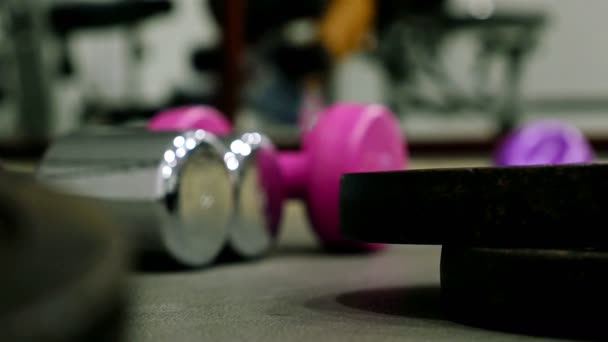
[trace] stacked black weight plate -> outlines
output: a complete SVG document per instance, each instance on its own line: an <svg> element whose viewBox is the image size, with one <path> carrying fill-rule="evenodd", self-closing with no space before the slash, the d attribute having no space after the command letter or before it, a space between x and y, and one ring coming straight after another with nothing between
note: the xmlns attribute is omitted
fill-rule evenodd
<svg viewBox="0 0 608 342"><path fill-rule="evenodd" d="M608 305L608 240L604 231L605 219L608 208L608 165L595 164L589 165L539 166L496 168L474 168L419 170L344 175L341 183L340 214L342 234L360 241L408 244L443 244L441 266L442 303L447 314L454 320L512 331L572 337L606 337L602 312Z"/></svg>
<svg viewBox="0 0 608 342"><path fill-rule="evenodd" d="M608 305L608 277L606 273L608 266L608 253L595 251L573 250L513 249L463 247L446 245L442 248L441 271L442 302L447 315L454 320L476 325L515 332L564 337L589 338L608 337L603 312Z"/></svg>

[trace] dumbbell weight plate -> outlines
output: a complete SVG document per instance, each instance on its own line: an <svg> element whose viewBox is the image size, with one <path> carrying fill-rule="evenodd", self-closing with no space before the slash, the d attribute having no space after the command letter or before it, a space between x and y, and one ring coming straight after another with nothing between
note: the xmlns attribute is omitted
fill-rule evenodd
<svg viewBox="0 0 608 342"><path fill-rule="evenodd" d="M477 325L511 331L537 334L575 337L608 336L605 330L605 320L602 313L608 305L608 274L606 270L608 266L608 253L591 250L547 250L525 249L502 249L444 246L442 251L441 272L442 305L449 317L454 320Z"/></svg>
<svg viewBox="0 0 608 342"><path fill-rule="evenodd" d="M120 233L122 228L110 220L107 213L94 203L85 199L55 193L27 178L0 172L0 272L2 278L0 289L0 340L5 341L116 341L121 334L121 313L124 309L127 258L125 242Z"/></svg>
<svg viewBox="0 0 608 342"><path fill-rule="evenodd" d="M608 207L608 184L605 180L608 169L608 165L598 164L573 164L552 166L490 167L401 171L395 172L346 174L341 180L340 209L341 230L345 237L368 242L407 244L447 244L465 246L519 248L608 248L603 229L598 225L605 220L605 214Z"/></svg>
<svg viewBox="0 0 608 342"><path fill-rule="evenodd" d="M277 160L277 151L268 138L258 132L248 132L236 137L223 139L238 158L239 165L237 170L238 180L235 189L235 211L229 229L228 247L230 252L234 252L241 257L249 258L258 257L265 254L273 245L278 231L284 198L280 182L277 181L281 176Z"/></svg>

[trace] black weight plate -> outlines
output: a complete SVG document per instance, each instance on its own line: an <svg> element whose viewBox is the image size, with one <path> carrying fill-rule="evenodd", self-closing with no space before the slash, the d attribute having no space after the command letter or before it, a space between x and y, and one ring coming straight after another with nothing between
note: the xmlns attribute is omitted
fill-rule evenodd
<svg viewBox="0 0 608 342"><path fill-rule="evenodd" d="M467 247L443 246L441 261L441 278L442 304L449 317L454 320L471 324L517 332L572 337L587 337L608 336L605 326L604 310L608 305L608 253L593 251L473 248Z"/></svg>
<svg viewBox="0 0 608 342"><path fill-rule="evenodd" d="M116 340L120 334L126 264L126 250L118 229L97 206L84 200L51 192L30 179L1 172L0 177L0 293L0 341L86 341Z"/></svg>
<svg viewBox="0 0 608 342"><path fill-rule="evenodd" d="M369 242L405 244L446 244L483 247L529 248L607 248L608 244L603 226L608 210L608 165L592 164L586 165L537 166L496 168L492 167L400 171L394 172L347 174L341 179L340 200L340 221L342 234L348 238Z"/></svg>

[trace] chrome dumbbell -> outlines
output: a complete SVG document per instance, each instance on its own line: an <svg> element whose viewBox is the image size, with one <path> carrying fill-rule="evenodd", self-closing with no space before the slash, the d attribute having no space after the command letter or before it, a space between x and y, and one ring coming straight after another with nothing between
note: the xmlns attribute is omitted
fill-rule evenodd
<svg viewBox="0 0 608 342"><path fill-rule="evenodd" d="M263 255L273 246L280 222L283 197L281 185L278 181L281 176L277 159L278 153L271 141L265 136L258 132L231 133L231 126L221 113L212 107L202 106L191 107L187 106L164 111L155 116L148 124L148 129L152 131L183 130L198 128L212 131L221 136L221 140L227 148L227 166L234 175L234 180L232 192L232 216L227 228L226 252L242 258L255 258Z"/></svg>

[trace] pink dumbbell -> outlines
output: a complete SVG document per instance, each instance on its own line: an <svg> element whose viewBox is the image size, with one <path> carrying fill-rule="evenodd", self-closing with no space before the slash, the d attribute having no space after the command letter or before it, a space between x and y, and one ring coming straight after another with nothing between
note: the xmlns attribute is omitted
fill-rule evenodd
<svg viewBox="0 0 608 342"><path fill-rule="evenodd" d="M408 158L406 144L398 123L393 114L385 106L374 104L348 103L339 103L328 107L316 116L309 128L303 131L300 151L278 153L273 149L265 149L264 158L257 158L258 179L267 194L267 199L274 198L266 205L266 214L273 216L267 219L270 225L269 229L274 231L271 222L278 222L280 216L275 207L280 206L283 199L288 198L301 199L306 202L309 216L313 228L324 247L335 250L374 250L383 246L376 244L365 244L344 239L339 232L338 206L339 181L342 174L349 172L396 170L407 168ZM205 105L174 109L159 113L150 121L149 128L156 130L205 129L222 134L225 127L216 123L222 122L218 111ZM239 141L246 142L252 136L244 134Z"/></svg>
<svg viewBox="0 0 608 342"><path fill-rule="evenodd" d="M220 136L224 136L228 134L232 131L232 126L229 121L225 118L221 112L214 108L209 106L184 106L163 111L154 116L148 123L148 129L156 131L177 130L203 129L209 132Z"/></svg>

